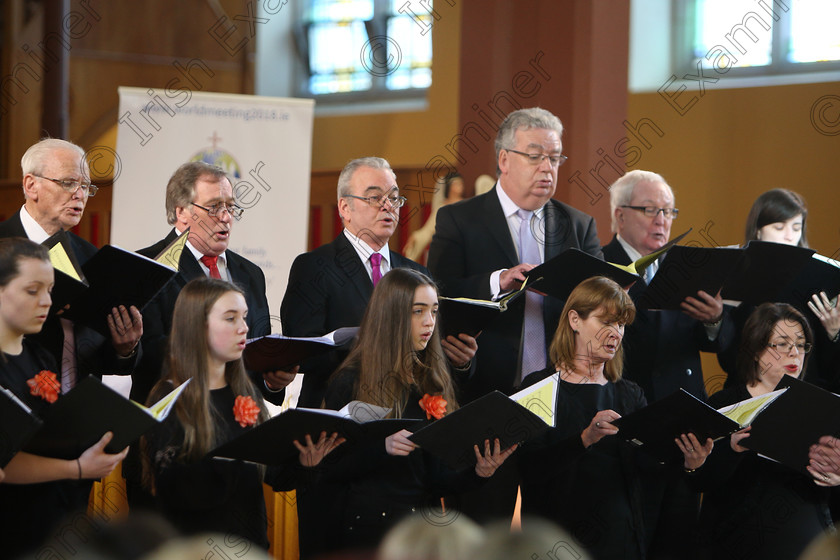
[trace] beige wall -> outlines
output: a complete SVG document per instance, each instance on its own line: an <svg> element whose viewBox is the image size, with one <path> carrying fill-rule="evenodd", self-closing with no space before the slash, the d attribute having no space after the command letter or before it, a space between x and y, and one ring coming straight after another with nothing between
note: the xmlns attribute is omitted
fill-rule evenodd
<svg viewBox="0 0 840 560"><path fill-rule="evenodd" d="M392 166L421 166L436 154L440 153L457 129L459 91L458 86L460 47L461 7L459 2L452 6L446 2L434 3L441 18L433 23L433 73L432 84L428 92L428 109L424 111L372 114L352 116L315 117L313 136L313 171L342 168L347 161L356 157L376 155L388 159Z"/></svg>

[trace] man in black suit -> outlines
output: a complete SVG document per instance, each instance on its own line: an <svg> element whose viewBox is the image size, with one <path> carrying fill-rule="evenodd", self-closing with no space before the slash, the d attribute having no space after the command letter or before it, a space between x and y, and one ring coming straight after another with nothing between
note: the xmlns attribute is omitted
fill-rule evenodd
<svg viewBox="0 0 840 560"><path fill-rule="evenodd" d="M142 403L160 377L175 304L180 291L190 280L203 276L216 277L236 283L244 290L248 309L247 321L249 339L270 334L271 330L268 302L265 294L266 284L264 274L258 266L241 256L227 249L234 221L242 216L243 210L236 205L230 180L222 169L202 162L192 162L181 165L169 180L166 191L166 208L168 224L175 226L164 239L137 252L153 259L183 232L190 227L188 240L178 262L178 273L147 306L145 311L146 323L143 339L144 355L133 375L132 398ZM261 389L266 399L277 404L282 404L285 386L294 379L295 372L262 372L262 379L251 371L252 379Z"/></svg>
<svg viewBox="0 0 840 560"><path fill-rule="evenodd" d="M699 351L715 352L724 349L731 341L734 329L718 293L715 297L700 290L696 297L689 297L681 304L682 310L638 310L634 322L626 327L623 344L625 352L624 377L634 381L642 387L649 402L653 402L683 388L702 400L706 399ZM602 249L607 262L626 265L661 248L669 239L672 222L677 215L672 189L659 174L634 169L617 180L610 188L613 240ZM682 476L676 469L661 472L657 507L648 509L657 516L648 521L653 537L650 552L650 558L675 558L684 555L684 545L691 537L691 528L695 525L699 503L696 495L688 489ZM636 301L659 267L655 262L630 289L631 298Z"/></svg>
<svg viewBox="0 0 840 560"><path fill-rule="evenodd" d="M79 224L88 198L95 195L98 188L90 183L88 166L83 148L64 140L47 138L31 146L21 158L22 182L25 201L19 212L0 224L0 237L24 237L40 244L60 230L66 230L77 262L82 265L97 252L97 247L68 230ZM136 363L140 339L143 332L143 319L139 311L132 306L129 310L122 307L113 309L107 318L110 331L110 341L94 330L50 315L41 332L32 336L53 355L61 371L62 390L67 390L87 375L128 374Z"/></svg>
<svg viewBox="0 0 840 560"><path fill-rule="evenodd" d="M519 288L529 270L570 248L577 248L600 258L601 254L594 218L552 198L556 188L558 168L567 159L562 154L562 122L550 112L538 107L513 111L502 123L496 137L497 184L486 194L440 208L437 215L436 229L429 251L429 268L442 285L443 295L487 300ZM557 326L563 302L552 297L526 293L482 331L476 359L476 371L467 383L463 401L467 402L494 390L510 394L524 377L549 365L546 350ZM510 519L515 503L517 479L513 463L506 463L480 491L463 495L461 509L473 518L483 522L498 518Z"/></svg>
<svg viewBox="0 0 840 560"><path fill-rule="evenodd" d="M540 108L515 110L502 123L495 142L498 180L495 187L486 194L443 207L438 211L436 229L429 251L429 267L434 277L443 284L443 295L487 300L518 288L529 270L570 248L576 248L602 258L594 218L552 198L556 188L558 168L566 159L561 153L562 124L556 116ZM523 377L547 365L545 350L555 332L563 302L550 296L530 306L522 297L482 332L476 359L478 369L468 385L467 401L494 390L510 394ZM532 260L522 260L520 254L520 228L539 247ZM534 352L542 352L536 361L524 360L523 338L536 341ZM524 334L526 306L535 330Z"/></svg>
<svg viewBox="0 0 840 560"><path fill-rule="evenodd" d="M345 228L332 242L297 257L291 267L287 289L281 307L281 320L285 334L289 336L321 336L342 327L355 327L359 325L374 287L374 282L393 268L411 268L429 275L425 267L389 249L388 242L398 223L398 210L406 200L399 195L396 177L388 162L382 158L366 157L349 162L340 173L337 190L338 209ZM308 361L301 367L305 374L298 406L319 407L323 398L328 378L346 355L345 351L331 353ZM450 362L457 366L468 364L475 352L475 339L462 335L462 341L452 337L442 342ZM380 262L375 268L371 259Z"/></svg>
<svg viewBox="0 0 840 560"><path fill-rule="evenodd" d="M696 297L689 297L681 305L682 311L668 310L656 311L638 310L634 323L627 326L623 344L625 351L625 377L636 382L644 389L648 402L654 402L682 388L705 401L706 395L699 351L716 352L728 345L733 335L731 321L727 320L721 298L701 291ZM634 170L627 173L610 187L613 240L602 249L607 262L626 265L661 248L669 239L672 222L678 211L674 209L673 191L660 175L646 171ZM634 302L648 285L642 277L629 290ZM645 272L649 279L655 274L659 264L654 264Z"/></svg>

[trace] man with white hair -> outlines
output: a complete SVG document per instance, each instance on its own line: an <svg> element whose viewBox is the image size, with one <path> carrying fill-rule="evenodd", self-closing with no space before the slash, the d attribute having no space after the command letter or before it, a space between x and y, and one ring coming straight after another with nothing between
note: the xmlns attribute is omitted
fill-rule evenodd
<svg viewBox="0 0 840 560"><path fill-rule="evenodd" d="M40 244L60 230L67 231L74 255L81 266L97 252L96 247L69 230L80 223L88 198L95 195L98 188L90 183L89 169L84 150L75 144L59 139L47 138L36 143L26 151L21 160L24 203L19 212L0 224L0 237L24 237ZM113 309L107 318L110 331L110 344L99 334L91 329L51 315L36 338L55 358L61 369L62 392L66 392L85 376L118 373L128 374L136 362L139 343L143 330L142 316L134 306L128 309L121 306Z"/></svg>
<svg viewBox="0 0 840 560"><path fill-rule="evenodd" d="M730 343L733 334L731 321L726 320L721 297L700 291L696 297L688 297L681 303L682 311L668 310L657 311L639 310L633 324L627 326L625 337L625 376L642 386L649 402L658 400L682 388L705 401L706 395L699 351L717 352ZM613 240L602 248L606 261L626 265L661 248L669 240L672 224L678 214L672 189L660 175L647 171L633 170L618 179L610 188ZM631 289L630 294L635 301L645 289L659 267L655 262Z"/></svg>
<svg viewBox="0 0 840 560"><path fill-rule="evenodd" d="M714 352L723 350L732 342L734 327L726 312L719 294L712 295L701 291L694 297L687 297L681 304L682 310L637 310L635 321L626 327L623 345L625 352L624 377L638 383L643 389L649 403L665 397L682 388L703 401L707 398L701 366L700 351ZM661 175L647 171L633 170L618 179L610 188L613 240L602 248L606 261L626 265L661 248L669 240L672 224L678 214L672 189ZM656 483L651 485L657 492L646 504L647 524L651 539L649 558L677 558L683 556L685 543L690 541L699 506L697 495L686 486L684 478L677 469L664 469L656 475ZM630 289L630 297L636 301L658 270L658 263L654 263Z"/></svg>

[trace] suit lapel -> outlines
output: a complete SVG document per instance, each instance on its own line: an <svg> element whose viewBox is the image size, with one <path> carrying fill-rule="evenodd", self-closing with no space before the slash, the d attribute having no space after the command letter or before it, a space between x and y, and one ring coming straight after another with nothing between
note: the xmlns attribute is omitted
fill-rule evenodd
<svg viewBox="0 0 840 560"><path fill-rule="evenodd" d="M336 256L335 262L340 271L345 275L364 299L364 301L368 301L372 295L373 289L372 281L368 275L364 266L355 249L347 237L342 231L334 241Z"/></svg>
<svg viewBox="0 0 840 560"><path fill-rule="evenodd" d="M483 213L485 218L478 217L477 223L485 223L489 237L493 239L499 247L507 260L513 265L519 264L519 258L510 233L510 230L495 189L499 188L498 183L495 187L485 195Z"/></svg>

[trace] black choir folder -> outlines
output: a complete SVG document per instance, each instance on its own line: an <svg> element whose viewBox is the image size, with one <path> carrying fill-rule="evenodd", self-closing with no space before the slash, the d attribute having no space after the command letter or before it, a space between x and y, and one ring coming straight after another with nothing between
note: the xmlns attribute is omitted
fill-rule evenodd
<svg viewBox="0 0 840 560"><path fill-rule="evenodd" d="M292 441L304 444L307 433L316 442L321 432L336 433L347 440L342 447L376 439L382 440L403 429L414 429L424 421L414 419L386 419L389 409L357 401L353 401L340 411L321 409L292 409L285 411L211 451L208 456L242 460L269 465L279 465L296 457L299 453Z"/></svg>
<svg viewBox="0 0 840 560"><path fill-rule="evenodd" d="M748 399L716 410L687 392L681 389L662 399L612 422L619 429L618 436L641 448L661 461L666 461L682 455L674 440L682 434L694 433L702 444L708 438L717 440L750 425L755 426L757 419L771 410L787 389L781 387L773 392Z"/></svg>
<svg viewBox="0 0 840 560"><path fill-rule="evenodd" d="M439 297L439 315L443 338L451 335L457 337L461 332L475 338L483 329L489 325L504 311L509 300L505 300L505 303L465 298L455 298Z"/></svg>
<svg viewBox="0 0 840 560"><path fill-rule="evenodd" d="M85 325L108 337L109 331L106 319L112 308L124 305L127 309L132 305L141 310L177 272L171 267L133 252L109 245L103 247L80 267L75 259L67 234L62 230L43 242L49 249L54 268L58 271L53 296L54 302L52 310L60 316Z"/></svg>
<svg viewBox="0 0 840 560"><path fill-rule="evenodd" d="M473 445L478 445L483 455L485 440L490 440L492 450L496 437L500 440L501 449L505 449L515 444L526 441L538 435L550 427L543 418L499 391L494 391L474 401L419 429L409 439L427 451L437 456L452 469L461 470L475 466L476 459Z"/></svg>
<svg viewBox="0 0 840 560"><path fill-rule="evenodd" d="M277 334L273 334L248 340L243 355L246 368L252 371L258 372L286 370L295 366L303 360L329 351L347 344L355 339L359 327L343 327L321 337L287 337Z"/></svg>
<svg viewBox="0 0 840 560"><path fill-rule="evenodd" d="M523 289L530 289L539 293L565 300L579 283L593 276L604 276L613 280L623 288L628 289L638 280L647 268L663 254L674 246L693 230L689 230L671 240L658 250L635 261L628 265L620 265L604 261L575 248L568 249L544 263L527 272L527 282L523 285Z"/></svg>
<svg viewBox="0 0 840 560"><path fill-rule="evenodd" d="M24 403L12 392L4 387L0 387L0 468L5 467L13 457L23 446L42 424L41 420L34 415L29 407Z"/></svg>
<svg viewBox="0 0 840 560"><path fill-rule="evenodd" d="M43 425L23 447L24 451L38 455L63 459L75 459L85 450L98 441L108 431L113 432L113 437L105 449L107 453L117 453L140 438L143 434L163 420L167 416L176 400L189 381L184 383L164 397L154 405L148 408L126 398L93 377L85 377L78 385L47 408L43 416Z"/></svg>
<svg viewBox="0 0 840 560"><path fill-rule="evenodd" d="M803 308L812 295L825 291L830 300L837 297L840 287L840 267L837 262L810 249L769 242L751 241L743 251L743 258L724 285L722 295L723 299L759 304L770 301L788 303Z"/></svg>
<svg viewBox="0 0 840 560"><path fill-rule="evenodd" d="M764 456L786 465L809 476L807 469L809 448L825 435L840 437L840 396L790 376L785 376L776 388L786 390L753 421L750 436L741 441L742 445Z"/></svg>
<svg viewBox="0 0 840 560"><path fill-rule="evenodd" d="M664 309L679 310L681 304L686 297L697 297L697 292L702 290L714 297L720 291L729 275L743 257L743 250L736 248L716 248L685 246L674 246L669 249L651 282L638 298L638 307L642 309Z"/></svg>

